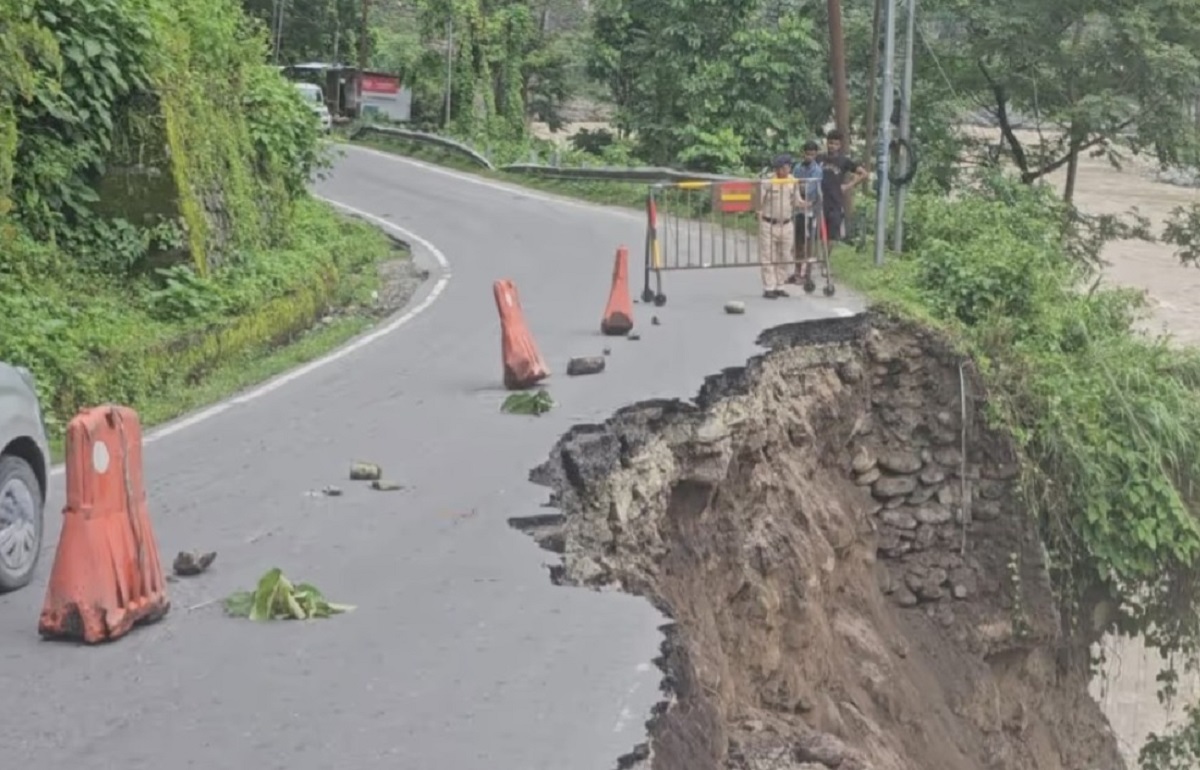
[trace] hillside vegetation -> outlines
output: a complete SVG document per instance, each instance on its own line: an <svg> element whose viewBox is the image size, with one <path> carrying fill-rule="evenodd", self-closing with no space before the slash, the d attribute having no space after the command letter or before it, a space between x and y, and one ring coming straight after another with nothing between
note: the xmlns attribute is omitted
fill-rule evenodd
<svg viewBox="0 0 1200 770"><path fill-rule="evenodd" d="M137 405L198 381L224 363L260 351L309 327L330 305L345 302L367 286L363 268L391 253L391 246L380 233L342 219L309 197L305 184L324 162L316 122L291 85L266 63L262 31L230 0L0 0L0 213L0 359L27 366L36 374L52 429L57 430L79 407L109 400Z"/></svg>

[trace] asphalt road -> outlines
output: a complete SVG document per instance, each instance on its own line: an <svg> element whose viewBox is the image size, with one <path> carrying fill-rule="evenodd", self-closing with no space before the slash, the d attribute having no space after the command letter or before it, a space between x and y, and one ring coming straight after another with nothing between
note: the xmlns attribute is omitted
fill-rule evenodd
<svg viewBox="0 0 1200 770"><path fill-rule="evenodd" d="M173 610L166 620L94 649L39 640L35 627L54 550L47 550L35 584L0 599L0 690L4 703L0 749L7 767L58 770L118 767L168 769L606 770L644 737L644 723L658 695L659 614L633 596L553 587L545 566L555 558L506 525L507 517L537 513L547 494L525 478L572 422L601 420L616 408L644 398L694 395L704 375L746 360L761 328L791 320L849 313L858 307L845 296L762 301L754 271L715 271L669 276L667 308L637 307L642 341L606 340L597 334L617 244L626 243L636 257L645 232L637 213L584 206L355 148L319 188L321 194L411 231L435 276L412 303L425 309L396 329L262 393L169 427L147 446L145 471L153 520L163 558L195 548L220 552L211 573L170 586ZM560 406L542 419L501 414L499 330L490 282L501 276L517 282L531 329L556 375L548 384ZM359 609L347 615L314 623L254 624L224 617L218 601L274 566ZM345 480L351 459L374 460L409 490L381 494ZM605 345L613 347L607 373L571 380L563 374L569 356L598 354ZM56 543L63 479L55 476L49 510L48 549ZM746 316L726 316L721 305L733 297L749 300ZM441 257L453 273L431 303ZM343 487L342 498L306 496L328 483Z"/></svg>

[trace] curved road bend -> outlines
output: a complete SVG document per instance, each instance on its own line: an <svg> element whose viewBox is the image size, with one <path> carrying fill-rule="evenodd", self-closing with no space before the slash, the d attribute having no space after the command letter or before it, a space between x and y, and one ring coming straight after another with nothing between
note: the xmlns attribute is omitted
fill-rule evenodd
<svg viewBox="0 0 1200 770"><path fill-rule="evenodd" d="M167 564L178 549L216 549L220 554L210 574L171 584L172 614L110 645L87 649L38 641L36 623L53 552L48 550L35 585L0 599L0 692L7 705L0 747L8 765L53 770L149 769L286 770L606 770L644 737L644 722L658 697L659 614L634 597L553 587L544 566L555 558L506 525L507 517L537 512L547 493L525 479L572 422L601 420L620 406L651 396L693 396L703 376L753 356L756 333L775 323L856 309L848 297L762 301L752 269L671 275L660 327L649 325L649 308L638 308L643 341L601 339L597 329L610 279L614 248L623 241L639 256L644 227L636 213L584 206L353 148L319 192L415 232L444 253L454 276L438 300L402 328L266 393L164 436L146 448L148 491L160 549ZM540 420L502 415L497 321L490 282L505 275L516 280L536 339L557 376L549 383L559 407ZM332 600L357 604L356 612L321 623L260 625L223 618L219 600L274 566L322 588ZM375 461L408 490L380 494L345 480L349 460ZM614 352L601 376L571 379L562 375L568 356L598 354L608 344ZM46 542L56 543L63 477L55 477ZM745 316L724 316L721 303L738 295L750 298ZM339 499L304 495L331 482L346 490Z"/></svg>

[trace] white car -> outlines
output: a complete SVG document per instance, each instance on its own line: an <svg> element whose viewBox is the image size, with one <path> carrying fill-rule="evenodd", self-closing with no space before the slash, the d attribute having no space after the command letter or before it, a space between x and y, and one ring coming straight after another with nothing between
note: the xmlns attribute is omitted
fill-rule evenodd
<svg viewBox="0 0 1200 770"><path fill-rule="evenodd" d="M41 549L50 455L47 443L45 427L32 374L26 369L0 362L0 592L12 591L29 584L39 559Z"/></svg>
<svg viewBox="0 0 1200 770"><path fill-rule="evenodd" d="M324 94L321 88L314 84L298 81L295 85L305 102L317 116L322 132L329 132L332 127L332 117L326 104Z"/></svg>

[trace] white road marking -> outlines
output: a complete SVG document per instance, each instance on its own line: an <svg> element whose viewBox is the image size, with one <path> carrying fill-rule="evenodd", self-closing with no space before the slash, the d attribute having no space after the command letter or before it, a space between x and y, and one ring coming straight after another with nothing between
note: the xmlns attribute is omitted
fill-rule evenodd
<svg viewBox="0 0 1200 770"><path fill-rule="evenodd" d="M192 427L228 410L232 407L256 400L302 377L326 366L400 329L430 307L442 294L452 277L450 261L434 244L406 229L377 216L320 196L315 196L341 210L369 221L393 233L403 240L426 250L436 260L441 273L429 294L417 305L391 321L320 358L284 373L256 387L149 432L143 437L143 444L148 444ZM63 474L64 465L56 465L51 470L51 476Z"/></svg>

